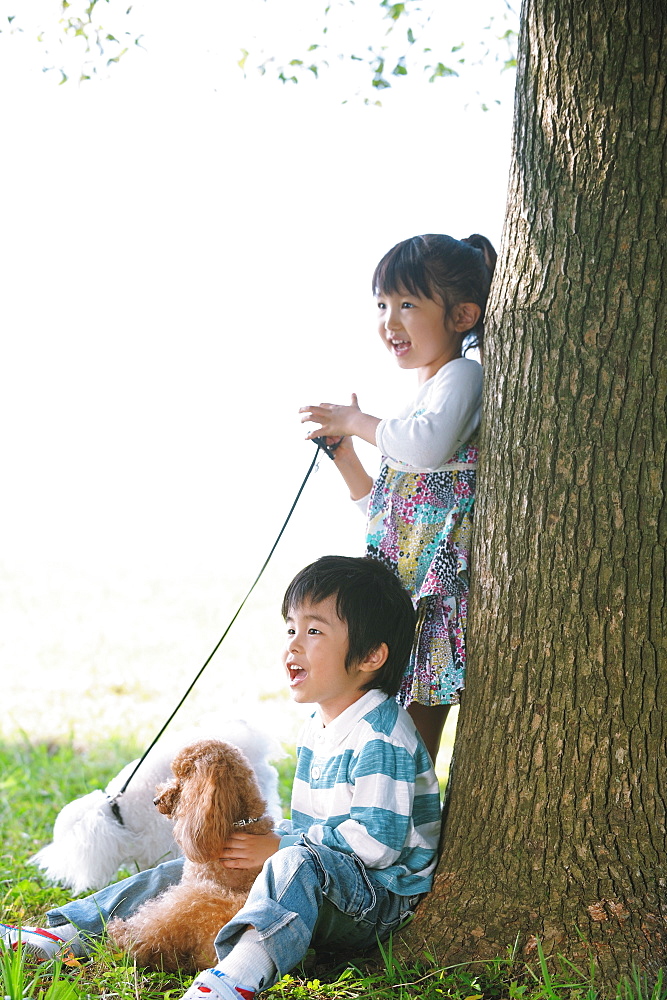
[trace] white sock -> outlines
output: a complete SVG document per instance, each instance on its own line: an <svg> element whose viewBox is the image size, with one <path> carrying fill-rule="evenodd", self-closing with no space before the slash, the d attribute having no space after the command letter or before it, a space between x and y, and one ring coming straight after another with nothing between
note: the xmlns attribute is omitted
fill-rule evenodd
<svg viewBox="0 0 667 1000"><path fill-rule="evenodd" d="M70 923L66 923L53 926L49 926L47 922L46 926L50 933L56 935L62 939L64 943L68 944L76 957L80 958L89 957L90 951L86 944L80 936L79 929Z"/></svg>
<svg viewBox="0 0 667 1000"><path fill-rule="evenodd" d="M257 992L264 988L273 978L277 972L276 967L261 941L258 932L254 927L250 927L242 935L231 951L215 968L245 987L249 987Z"/></svg>

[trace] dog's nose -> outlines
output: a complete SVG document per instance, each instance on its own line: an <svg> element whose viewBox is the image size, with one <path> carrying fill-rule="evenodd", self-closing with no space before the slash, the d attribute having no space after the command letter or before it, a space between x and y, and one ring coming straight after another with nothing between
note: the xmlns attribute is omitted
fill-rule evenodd
<svg viewBox="0 0 667 1000"><path fill-rule="evenodd" d="M156 807L158 805L160 801L160 797L158 796L153 799L153 803Z"/></svg>

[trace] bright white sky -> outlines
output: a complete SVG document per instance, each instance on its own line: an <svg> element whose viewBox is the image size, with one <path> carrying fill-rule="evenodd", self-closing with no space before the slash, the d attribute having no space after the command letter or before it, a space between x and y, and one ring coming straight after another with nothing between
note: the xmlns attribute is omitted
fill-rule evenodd
<svg viewBox="0 0 667 1000"><path fill-rule="evenodd" d="M376 261L396 241L419 232L445 232L461 237L478 230L500 243L510 147L513 74L473 66L490 16L506 12L505 0L478 0L435 29L453 45L467 39L465 76L428 85L423 77L383 93L380 109L354 98L355 81L342 73L290 87L235 67L240 47L290 52L280 31L301 24L305 42L315 37L305 13L316 0L249 0L231 5L204 0L186 6L173 0L136 0L132 26L143 33L146 51L132 53L102 81L57 86L57 73L41 73L45 52L29 35L0 36L2 222L0 228L2 363L0 374L2 444L1 545L7 630L29 631L37 659L40 621L30 620L31 587L43 590L58 566L59 602L67 607L67 579L88 580L91 589L118 577L157 580L176 575L227 578L245 588L260 567L313 455L295 411L301 404L359 396L362 407L382 417L402 405L415 389L410 374L395 371L375 332L370 280ZM299 566L325 552L362 552L363 523L328 460L323 458L277 555L280 590ZM65 629L60 640L62 660L75 658ZM23 638L16 638L8 667L15 671ZM208 633L212 638L227 623L227 608ZM358 14L377 9L375 0L359 0ZM373 472L377 455L365 450Z"/></svg>

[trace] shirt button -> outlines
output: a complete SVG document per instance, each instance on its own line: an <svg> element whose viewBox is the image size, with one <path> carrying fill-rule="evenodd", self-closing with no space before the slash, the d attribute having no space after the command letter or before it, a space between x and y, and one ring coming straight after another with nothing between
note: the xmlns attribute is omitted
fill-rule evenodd
<svg viewBox="0 0 667 1000"><path fill-rule="evenodd" d="M311 771L311 775L314 780L318 780L320 777L321 771L319 767L313 767Z"/></svg>
<svg viewBox="0 0 667 1000"><path fill-rule="evenodd" d="M323 743L325 739L325 733L321 733L317 735L317 742L322 743Z"/></svg>

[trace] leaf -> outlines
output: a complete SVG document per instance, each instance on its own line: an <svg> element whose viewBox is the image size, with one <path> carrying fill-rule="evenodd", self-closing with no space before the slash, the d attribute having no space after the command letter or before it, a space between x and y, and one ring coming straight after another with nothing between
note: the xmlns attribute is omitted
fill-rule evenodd
<svg viewBox="0 0 667 1000"><path fill-rule="evenodd" d="M434 67L425 67L428 69L433 69L433 72L429 78L429 82L432 82L436 79L451 76L458 76L457 72L446 66L441 61Z"/></svg>
<svg viewBox="0 0 667 1000"><path fill-rule="evenodd" d="M392 20L396 22L405 11L405 3L395 3L390 6L386 16Z"/></svg>
<svg viewBox="0 0 667 1000"><path fill-rule="evenodd" d="M117 56L111 57L107 60L107 66L113 63L117 64L120 60L123 55L128 51L125 47Z"/></svg>

